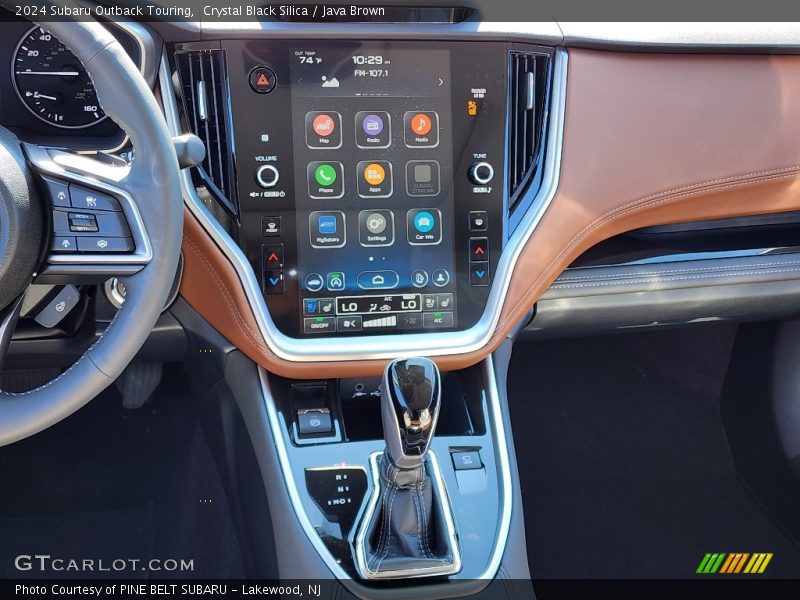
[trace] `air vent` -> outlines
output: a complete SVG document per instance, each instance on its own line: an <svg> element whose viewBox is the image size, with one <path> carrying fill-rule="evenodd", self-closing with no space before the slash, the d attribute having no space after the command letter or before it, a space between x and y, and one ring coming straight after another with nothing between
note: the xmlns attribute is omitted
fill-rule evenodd
<svg viewBox="0 0 800 600"><path fill-rule="evenodd" d="M230 117L230 97L225 68L225 55L223 50L195 50L175 53L178 70L178 84L183 103L186 127L203 141L206 147L206 156L203 162L196 167L196 173L202 181L196 183L207 186L208 190L232 215L236 216L236 183Z"/></svg>
<svg viewBox="0 0 800 600"><path fill-rule="evenodd" d="M534 185L538 188L541 178L541 166L544 145L550 83L551 55L544 53L512 51L510 56L509 87L510 104L509 125L509 212L513 212L518 206L525 195Z"/></svg>

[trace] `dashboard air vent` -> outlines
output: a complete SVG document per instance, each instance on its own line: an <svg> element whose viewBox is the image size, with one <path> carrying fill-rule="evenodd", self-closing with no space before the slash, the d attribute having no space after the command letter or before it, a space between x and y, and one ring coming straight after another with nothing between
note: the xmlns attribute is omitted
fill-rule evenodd
<svg viewBox="0 0 800 600"><path fill-rule="evenodd" d="M544 53L512 51L510 55L509 88L509 139L510 143L508 159L509 169L509 213L513 212L529 189L541 179L541 163L543 155L550 83L551 55Z"/></svg>
<svg viewBox="0 0 800 600"><path fill-rule="evenodd" d="M178 80L177 85L182 99L186 127L203 141L206 147L206 156L203 162L196 167L196 172L208 190L232 215L236 216L236 184L232 132L230 120L230 98L225 68L225 55L222 49L182 51L176 53Z"/></svg>

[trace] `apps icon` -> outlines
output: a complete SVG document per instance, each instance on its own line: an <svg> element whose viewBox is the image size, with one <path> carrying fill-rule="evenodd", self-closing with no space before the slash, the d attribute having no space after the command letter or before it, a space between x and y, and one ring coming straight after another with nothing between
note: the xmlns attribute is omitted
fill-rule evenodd
<svg viewBox="0 0 800 600"><path fill-rule="evenodd" d="M439 119L438 114L434 111L409 111L404 114L404 136L405 142L408 147L436 147L439 143Z"/></svg>
<svg viewBox="0 0 800 600"><path fill-rule="evenodd" d="M358 190L359 196L366 198L385 198L391 196L393 187L392 184L392 166L390 162L386 161L360 161L357 166Z"/></svg>
<svg viewBox="0 0 800 600"><path fill-rule="evenodd" d="M355 116L355 129L356 143L359 148L385 148L390 146L391 142L391 119L389 113L384 111L358 111Z"/></svg>
<svg viewBox="0 0 800 600"><path fill-rule="evenodd" d="M338 248L344 246L346 242L345 227L345 217L343 212L339 211L313 211L309 217L309 229L311 246L315 248Z"/></svg>
<svg viewBox="0 0 800 600"><path fill-rule="evenodd" d="M344 182L343 167L342 163L335 161L312 161L307 168L308 192L310 198L317 199L337 199L342 197L344 193Z"/></svg>
<svg viewBox="0 0 800 600"><path fill-rule="evenodd" d="M391 210L376 209L370 210L359 211L359 241L362 246L391 246L394 242L394 216Z"/></svg>
<svg viewBox="0 0 800 600"><path fill-rule="evenodd" d="M329 149L340 148L342 144L341 123L341 117L340 113L333 111L311 111L306 114L305 121L306 142L308 147L314 149Z"/></svg>
<svg viewBox="0 0 800 600"><path fill-rule="evenodd" d="M437 209L429 208L427 209L413 209L408 211L407 216L407 230L408 242L412 245L432 245L439 244L442 238L441 221L441 212Z"/></svg>
<svg viewBox="0 0 800 600"><path fill-rule="evenodd" d="M409 196L437 196L440 192L440 166L438 162L434 160L415 160L406 162L406 190Z"/></svg>

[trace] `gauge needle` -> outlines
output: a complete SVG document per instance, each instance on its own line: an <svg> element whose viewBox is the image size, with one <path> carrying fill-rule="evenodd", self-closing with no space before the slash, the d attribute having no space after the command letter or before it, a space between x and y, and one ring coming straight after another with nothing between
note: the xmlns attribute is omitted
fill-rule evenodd
<svg viewBox="0 0 800 600"><path fill-rule="evenodd" d="M38 75L61 76L77 76L81 74L77 71L16 71L16 75Z"/></svg>
<svg viewBox="0 0 800 600"><path fill-rule="evenodd" d="M57 99L56 97L45 95L38 92L34 92L33 97L36 98L41 98L56 101Z"/></svg>

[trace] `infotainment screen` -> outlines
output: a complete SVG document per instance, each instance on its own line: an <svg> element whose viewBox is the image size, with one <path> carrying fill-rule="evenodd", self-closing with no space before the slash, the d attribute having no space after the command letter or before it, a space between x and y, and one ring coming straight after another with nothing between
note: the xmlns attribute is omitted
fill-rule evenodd
<svg viewBox="0 0 800 600"><path fill-rule="evenodd" d="M451 328L457 325L456 273L454 256L453 193L453 148L449 49L425 50L401 49L385 44L354 44L349 47L298 46L290 49L298 272L304 333Z"/></svg>

